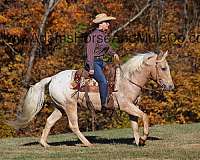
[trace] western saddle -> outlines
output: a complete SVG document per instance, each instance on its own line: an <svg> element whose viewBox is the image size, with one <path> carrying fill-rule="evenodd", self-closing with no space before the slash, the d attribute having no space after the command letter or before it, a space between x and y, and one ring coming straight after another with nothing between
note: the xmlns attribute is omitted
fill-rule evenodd
<svg viewBox="0 0 200 160"><path fill-rule="evenodd" d="M82 69L77 70L74 76L74 79L72 83L71 82L72 88L72 89L76 90L79 92L88 92L86 93L93 92L99 92L99 89L98 84L89 74L89 72L82 68ZM114 102L112 94L113 92L117 92L116 80L117 82L116 76L118 65L114 63L108 63L110 64L106 64L103 71L108 83L108 97L107 108L110 109L114 108Z"/></svg>

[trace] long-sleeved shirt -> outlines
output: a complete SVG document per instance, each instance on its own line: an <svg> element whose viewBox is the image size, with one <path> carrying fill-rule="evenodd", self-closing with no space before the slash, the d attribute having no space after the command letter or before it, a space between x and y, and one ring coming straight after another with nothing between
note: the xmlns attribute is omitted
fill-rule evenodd
<svg viewBox="0 0 200 160"><path fill-rule="evenodd" d="M94 57L97 57L102 56L107 53L111 55L114 55L116 53L109 45L108 40L109 42L108 37L106 33L98 29L97 29L92 32L92 34L91 32L87 38L86 50L87 54L87 63L89 66L90 70L93 70L94 68L94 64L93 66L94 61Z"/></svg>

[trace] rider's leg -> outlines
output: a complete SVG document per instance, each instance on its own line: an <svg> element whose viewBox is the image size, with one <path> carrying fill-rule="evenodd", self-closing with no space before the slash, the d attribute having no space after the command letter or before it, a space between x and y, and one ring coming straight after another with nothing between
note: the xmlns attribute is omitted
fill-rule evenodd
<svg viewBox="0 0 200 160"><path fill-rule="evenodd" d="M108 85L107 81L103 72L103 68L104 64L103 60L95 60L94 63L94 79L98 82L99 86L100 97L101 101L101 105L104 106L106 105L106 101L108 93Z"/></svg>

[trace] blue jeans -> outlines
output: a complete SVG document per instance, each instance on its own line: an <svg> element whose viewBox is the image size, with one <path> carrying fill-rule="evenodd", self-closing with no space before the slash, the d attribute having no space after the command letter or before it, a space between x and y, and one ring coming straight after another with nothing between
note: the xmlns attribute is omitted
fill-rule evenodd
<svg viewBox="0 0 200 160"><path fill-rule="evenodd" d="M105 62L103 60L99 59L98 60L94 60L94 79L98 82L99 86L100 97L101 101L101 105L105 105L107 96L108 94L108 85L107 81L103 72L103 69L105 65Z"/></svg>

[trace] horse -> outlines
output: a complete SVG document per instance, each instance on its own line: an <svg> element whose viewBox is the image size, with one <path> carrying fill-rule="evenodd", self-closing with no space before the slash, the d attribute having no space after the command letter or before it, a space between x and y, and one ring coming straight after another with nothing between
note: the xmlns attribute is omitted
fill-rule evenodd
<svg viewBox="0 0 200 160"><path fill-rule="evenodd" d="M170 72L170 68L166 59L167 55L167 52L161 52L157 54L153 52L147 52L145 53L139 53L132 57L128 61L121 65L120 73L118 79L118 91L113 93L114 107L119 109L129 114L130 118L131 125L134 139L135 139L134 143L138 146L145 143L149 134L149 123L147 114L140 110L139 106L135 102L141 93L143 87L150 78L159 84L163 90L170 90L174 89L174 86ZM85 94L80 92L78 98L76 96L72 96L75 90L72 87L72 81L74 77L76 70L66 70L58 73L50 77L44 78L39 82L29 88L25 97L21 110L17 115L16 120L10 121L9 125L15 126L15 128L19 128L31 121L42 108L44 101L45 90L45 86L49 85L49 94L51 98L56 105L52 114L48 117L40 139L40 144L44 147L50 147L47 142L47 138L51 129L55 124L62 116L61 107L66 114L68 118L70 128L73 132L80 140L84 146L92 146L93 144L89 142L79 129L77 112L78 102L84 106L86 105ZM96 110L101 110L100 97L98 92L94 93L90 92L88 94L93 105ZM138 118L141 118L143 122L143 134L141 137L139 133Z"/></svg>

